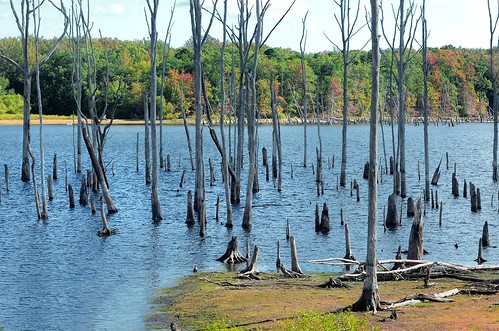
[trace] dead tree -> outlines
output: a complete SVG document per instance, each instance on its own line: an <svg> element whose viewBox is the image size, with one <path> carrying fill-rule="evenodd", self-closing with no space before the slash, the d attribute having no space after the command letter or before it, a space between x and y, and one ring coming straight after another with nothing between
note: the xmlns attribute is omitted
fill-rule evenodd
<svg viewBox="0 0 499 331"><path fill-rule="evenodd" d="M149 105L147 93L145 87L143 90L144 120L144 150L145 156L144 154L145 162L145 182L148 186L151 182L151 163L150 140L150 135L149 130L150 124Z"/></svg>
<svg viewBox="0 0 499 331"><path fill-rule="evenodd" d="M380 308L379 293L377 279L377 194L378 167L377 160L377 133L379 98L379 81L380 57L378 23L378 0L371 0L371 17L370 22L372 53L372 68L371 72L372 76L370 116L369 164L370 163L368 186L368 222L367 245L367 253L365 269L366 275L361 296L351 307L353 311L364 311L371 310L376 311Z"/></svg>
<svg viewBox="0 0 499 331"><path fill-rule="evenodd" d="M328 208L326 201L323 206L322 215L321 213L320 231L325 234L329 233L330 229L330 222Z"/></svg>
<svg viewBox="0 0 499 331"><path fill-rule="evenodd" d="M101 237L106 237L111 235L116 234L116 229L111 229L108 225L106 216L104 210L103 197L101 196L99 202L100 200L100 214L102 222L103 227L102 230L97 232L97 235Z"/></svg>
<svg viewBox="0 0 499 331"><path fill-rule="evenodd" d="M247 260L238 250L238 246L237 237L233 236L228 244L227 248L225 253L216 260L219 261L223 263L234 264L240 263L243 262L247 262Z"/></svg>
<svg viewBox="0 0 499 331"><path fill-rule="evenodd" d="M344 258L344 259L351 260L355 261L355 258L351 249L349 233L348 224L345 224L345 238L346 252Z"/></svg>
<svg viewBox="0 0 499 331"><path fill-rule="evenodd" d="M397 194L393 193L389 196L388 201L388 207L385 221L385 225L389 228L395 228L398 226L397 215L396 195Z"/></svg>
<svg viewBox="0 0 499 331"><path fill-rule="evenodd" d="M434 172L431 183L431 185L438 185L438 182L440 177L441 171L440 173L440 168L442 161L442 157L437 167Z"/></svg>
<svg viewBox="0 0 499 331"><path fill-rule="evenodd" d="M487 0L489 19L490 45L489 46L490 58L489 63L490 77L492 84L492 108L494 128L493 149L493 176L492 174L493 181L497 181L499 176L498 169L497 153L498 149L498 124L499 98L497 94L497 73L495 67L494 61L495 53L494 43L495 39L496 39L494 35L496 30L499 19L499 7L497 8L497 12L493 18L490 0Z"/></svg>
<svg viewBox="0 0 499 331"><path fill-rule="evenodd" d="M307 84L306 73L305 56L305 52L307 37L307 33L305 27L306 20L308 15L308 10L302 20L302 35L300 41L300 52L302 83L302 106L304 129L304 151L303 166L306 167L307 165L307 122L308 118L307 113L308 110L307 105Z"/></svg>
<svg viewBox="0 0 499 331"><path fill-rule="evenodd" d="M487 247L490 245L489 236L489 230L488 221L486 221L483 227L482 236L482 245L483 247Z"/></svg>
<svg viewBox="0 0 499 331"><path fill-rule="evenodd" d="M37 70L47 61L54 52L66 34L69 21L63 3L58 7L50 0L51 5L64 16L64 29L61 35L56 40L42 59L37 58L34 64L30 64L30 54L34 51L31 49L30 36L30 22L32 18L36 20L35 16L44 2L35 3L35 0L25 0L20 2L20 12L15 8L14 1L10 0L10 4L20 36L22 48L22 63L18 63L12 58L0 51L0 58L12 65L18 70L23 79L23 143L22 158L21 179L24 183L30 180L30 164L29 166L31 135L30 129L31 99L31 86L32 78Z"/></svg>
<svg viewBox="0 0 499 331"><path fill-rule="evenodd" d="M408 254L407 258L410 260L424 260L423 243L423 228L422 211L422 207L421 198L419 198L416 205L415 215L413 221L410 234Z"/></svg>
<svg viewBox="0 0 499 331"><path fill-rule="evenodd" d="M258 276L259 272L257 270L257 265L259 254L259 250L257 246L255 244L254 248L253 255L250 263L247 268L243 269L238 275L239 278L245 278L257 280L261 279Z"/></svg>
<svg viewBox="0 0 499 331"><path fill-rule="evenodd" d="M152 6L150 0L146 0L150 16L150 21L147 20L147 14L145 19L148 23L148 30L150 38L150 70L151 78L150 95L149 99L150 103L151 121L151 133L152 165L151 199L152 217L153 221L158 221L163 219L160 205L158 185L158 154L156 122L156 108L157 86L156 54L157 36L158 38L156 23L159 4L159 0L152 0Z"/></svg>
<svg viewBox="0 0 499 331"><path fill-rule="evenodd" d="M411 196L407 200L407 217L413 217L415 214L414 205L414 201Z"/></svg>
<svg viewBox="0 0 499 331"><path fill-rule="evenodd" d="M194 215L194 209L192 195L192 193L189 189L187 196L187 215L185 223L189 226L193 226L195 224Z"/></svg>
<svg viewBox="0 0 499 331"><path fill-rule="evenodd" d="M452 193L455 198L458 197L459 197L459 185L458 181L456 177L456 173L454 172L452 175Z"/></svg>
<svg viewBox="0 0 499 331"><path fill-rule="evenodd" d="M429 35L427 28L426 13L425 0L423 0L422 13L422 40L423 74L423 112L424 120L423 118L424 126L424 146L425 168L425 201L428 201L429 197L430 190L429 167L430 162L429 157L429 135L428 131L429 121L428 88L429 68L427 56L427 43Z"/></svg>
<svg viewBox="0 0 499 331"><path fill-rule="evenodd" d="M319 211L319 205L320 204L316 203L315 214L315 230L316 232L320 232L321 230L321 223Z"/></svg>

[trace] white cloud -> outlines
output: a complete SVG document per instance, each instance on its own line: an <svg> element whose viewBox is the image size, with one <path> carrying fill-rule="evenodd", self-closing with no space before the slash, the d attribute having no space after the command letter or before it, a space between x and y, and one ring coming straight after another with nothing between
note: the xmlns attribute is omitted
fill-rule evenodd
<svg viewBox="0 0 499 331"><path fill-rule="evenodd" d="M96 13L100 14L116 16L123 16L126 14L126 10L122 4L114 3L110 3L112 4L107 4L103 6L97 6L96 11Z"/></svg>

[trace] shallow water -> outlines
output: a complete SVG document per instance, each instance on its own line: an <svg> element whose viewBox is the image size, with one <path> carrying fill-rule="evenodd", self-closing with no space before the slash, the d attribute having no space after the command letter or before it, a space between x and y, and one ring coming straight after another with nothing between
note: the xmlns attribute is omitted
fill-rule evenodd
<svg viewBox="0 0 499 331"><path fill-rule="evenodd" d="M234 228L231 232L215 220L215 206L217 194L221 199L220 218L224 221L225 207L223 185L217 170L215 186L209 187L207 159L212 157L216 170L220 169L220 159L205 129L205 145L208 215L207 236L200 239L198 226L188 229L184 223L187 191L194 188L194 173L190 169L184 129L179 126L165 126L165 154L171 154L172 172L160 171L160 199L164 220L158 224L151 223L150 188L145 185L143 161L137 173L135 153L137 131L143 145L143 128L139 126L113 126L105 149L111 192L119 212L108 217L110 226L118 229L118 235L101 239L95 234L101 227L100 216L91 214L89 208L78 206L70 211L64 181L66 164L69 183L79 192L81 176L73 171L72 126L44 126L46 175L52 172L52 156L57 152L60 178L54 182L55 199L49 203L49 221L40 223L36 219L32 184L20 182L20 169L22 130L20 126L0 126L0 163L10 165L10 191L6 193L3 172L0 181L2 192L0 207L0 324L10 330L136 330L144 328L144 319L151 309L149 301L155 290L174 284L179 277L190 273L195 265L202 271L225 269L216 259L223 253L231 236L236 234L243 254L246 240L260 248L259 271L275 271L276 240L281 240L281 257L286 266L290 265L289 246L285 239L286 220L290 223L291 231L296 237L300 265L305 272L340 271L331 267L308 264L307 260L344 256L344 231L340 223L340 207L349 226L354 255L360 260L365 258L367 211L367 181L362 179L363 166L368 158L368 126L349 126L348 180L357 179L360 185L361 202L350 196L350 188L336 188L341 152L341 127L334 126L322 127L324 195L317 197L312 167L303 168L303 126L285 126L281 127L283 146L283 191L278 193L271 181L266 183L263 166L259 168L260 192L254 196L253 228L249 233L241 229L243 206L234 208ZM499 237L497 192L499 187L491 178L493 124L464 124L454 127L430 126L431 175L443 156L440 186L434 187L443 203L443 227L438 227L439 211L428 205L425 218L425 246L430 260L440 260L473 265L483 224L488 221L492 246L496 245ZM383 175L383 182L379 182L379 259L393 258L399 245L406 249L412 220L404 215L401 228L384 233L381 219L392 184L392 176ZM420 197L424 184L423 127L407 126L407 193L414 198ZM471 213L469 199L455 198L451 195L451 177L455 161L461 192L464 178L481 189L483 210L478 213ZM328 202L332 230L328 235L316 234L314 228L315 203ZM315 149L318 145L316 126L308 126L308 163L315 163ZM259 127L259 150L265 146L271 155L272 127ZM499 248L490 247L484 250L484 257L490 263L499 264ZM38 126L32 128L34 152L38 150ZM385 127L388 156L391 152L390 127ZM178 188L182 170L186 169L185 185ZM84 150L84 170L91 167ZM335 168L328 168L328 160L335 156ZM379 136L379 157L383 158L382 140ZM449 169L446 169L445 152L449 153ZM420 163L422 180L418 181L418 159ZM143 160L143 148L141 144L139 157ZM295 173L291 179L291 164Z"/></svg>

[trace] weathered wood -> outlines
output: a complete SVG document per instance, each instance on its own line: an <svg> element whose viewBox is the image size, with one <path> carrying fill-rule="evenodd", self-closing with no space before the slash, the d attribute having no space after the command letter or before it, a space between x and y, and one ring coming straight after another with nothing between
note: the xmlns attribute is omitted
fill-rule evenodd
<svg viewBox="0 0 499 331"><path fill-rule="evenodd" d="M169 154L167 154L166 161L166 171L169 172L171 171L171 159Z"/></svg>
<svg viewBox="0 0 499 331"><path fill-rule="evenodd" d="M442 226L443 220L443 202L441 202L440 205L439 223L439 226Z"/></svg>
<svg viewBox="0 0 499 331"><path fill-rule="evenodd" d="M245 262L247 262L247 260L238 250L238 246L237 237L233 235L227 246L226 252L216 260L219 261L223 263L234 264Z"/></svg>
<svg viewBox="0 0 499 331"><path fill-rule="evenodd" d="M326 202L324 202L322 211L321 216L320 231L325 234L327 234L330 230L330 221L329 216L328 207Z"/></svg>
<svg viewBox="0 0 499 331"><path fill-rule="evenodd" d="M393 267L392 270L406 269L405 263L401 262L395 262ZM396 254L395 260L400 260L402 259L401 246L402 245L399 245L398 250Z"/></svg>
<svg viewBox="0 0 499 331"><path fill-rule="evenodd" d="M348 224L345 224L345 238L346 252L344 258L344 259L351 260L356 260L351 249L349 233Z"/></svg>
<svg viewBox="0 0 499 331"><path fill-rule="evenodd" d="M369 173L369 161L367 161L364 166L363 173L363 179L368 179Z"/></svg>
<svg viewBox="0 0 499 331"><path fill-rule="evenodd" d="M394 171L394 160L393 156L390 156L390 164L389 169L390 175L393 175Z"/></svg>
<svg viewBox="0 0 499 331"><path fill-rule="evenodd" d="M359 185L355 179L354 178L354 182L353 186L356 191L356 201L359 202L360 202L360 189Z"/></svg>
<svg viewBox="0 0 499 331"><path fill-rule="evenodd" d="M319 209L319 205L320 204L316 203L315 214L315 230L316 232L320 232L321 230L320 220Z"/></svg>
<svg viewBox="0 0 499 331"><path fill-rule="evenodd" d="M432 189L431 192L431 208L433 209L435 208L434 195L434 193Z"/></svg>
<svg viewBox="0 0 499 331"><path fill-rule="evenodd" d="M289 240L290 238L290 229L289 220L287 220L286 223L286 240Z"/></svg>
<svg viewBox="0 0 499 331"><path fill-rule="evenodd" d="M139 132L137 132L136 137L136 170L138 173L139 169Z"/></svg>
<svg viewBox="0 0 499 331"><path fill-rule="evenodd" d="M452 193L455 198L458 197L459 197L459 185L456 176L456 174L455 171L452 175Z"/></svg>
<svg viewBox="0 0 499 331"><path fill-rule="evenodd" d="M216 179L215 178L215 174L213 164L211 158L209 158L209 163L210 179L210 186L213 186Z"/></svg>
<svg viewBox="0 0 499 331"><path fill-rule="evenodd" d="M463 197L466 198L467 198L467 184L466 180L464 180L463 189Z"/></svg>
<svg viewBox="0 0 499 331"><path fill-rule="evenodd" d="M416 205L415 214L412 225L409 240L408 259L417 260L423 260L424 256L423 247L423 231L422 208L421 198L419 198Z"/></svg>
<svg viewBox="0 0 499 331"><path fill-rule="evenodd" d="M474 260L480 265L487 261L483 258L483 249L482 238L479 239L478 255L477 259Z"/></svg>
<svg viewBox="0 0 499 331"><path fill-rule="evenodd" d="M343 227L344 223L345 225L344 218L343 208L340 208L340 223Z"/></svg>
<svg viewBox="0 0 499 331"><path fill-rule="evenodd" d="M215 217L216 221L219 221L219 217L220 203L220 197L221 196L217 195L216 208L216 213Z"/></svg>
<svg viewBox="0 0 499 331"><path fill-rule="evenodd" d="M282 263L280 255L280 242L281 241L277 240L277 252L276 265L276 269L279 270L281 269Z"/></svg>
<svg viewBox="0 0 499 331"><path fill-rule="evenodd" d="M446 153L446 168L448 171L449 167L449 155L447 151Z"/></svg>
<svg viewBox="0 0 499 331"><path fill-rule="evenodd" d="M245 278L258 280L260 279L258 276L259 273L257 269L257 265L259 254L259 250L257 246L255 244L254 248L253 255L250 263L247 268L243 269L241 273L237 274L239 278Z"/></svg>
<svg viewBox="0 0 499 331"><path fill-rule="evenodd" d="M471 211L473 212L477 212L478 210L478 204L477 193L474 185L471 181L470 183L470 195Z"/></svg>
<svg viewBox="0 0 499 331"><path fill-rule="evenodd" d="M393 193L389 196L388 201L388 206L386 218L385 223L388 229L389 228L394 228L398 226L397 211L396 199L396 195L397 194Z"/></svg>
<svg viewBox="0 0 499 331"><path fill-rule="evenodd" d="M480 188L477 188L476 191L477 191L476 195L477 205L477 210L481 210L482 209L481 202L481 193Z"/></svg>
<svg viewBox="0 0 499 331"><path fill-rule="evenodd" d="M48 189L48 196L50 201L52 201L54 199L54 195L53 182L52 177L50 174L47 179Z"/></svg>
<svg viewBox="0 0 499 331"><path fill-rule="evenodd" d="M432 178L431 185L438 185L438 183L440 176L440 168L442 161L442 157L439 163L439 164L435 170L435 171Z"/></svg>
<svg viewBox="0 0 499 331"><path fill-rule="evenodd" d="M193 201L192 192L193 191L189 190L187 196L187 214L185 223L189 226L193 226L195 223L194 214L194 208Z"/></svg>
<svg viewBox="0 0 499 331"><path fill-rule="evenodd" d="M88 195L86 181L85 176L83 176L81 182L81 186L79 194L79 204L82 206L87 206L88 204Z"/></svg>
<svg viewBox="0 0 499 331"><path fill-rule="evenodd" d="M438 209L439 207L438 191L437 189L435 192L435 208Z"/></svg>
<svg viewBox="0 0 499 331"><path fill-rule="evenodd" d="M73 189L71 185L72 184L68 184L68 190L69 202L69 206L70 208L74 208L75 207L74 198L74 194Z"/></svg>
<svg viewBox="0 0 499 331"><path fill-rule="evenodd" d="M412 197L409 197L407 200L407 217L413 217L415 213L414 208L414 201Z"/></svg>
<svg viewBox="0 0 499 331"><path fill-rule="evenodd" d="M58 173L57 158L57 154L54 154L53 161L53 174L52 176L54 180L57 180L58 178Z"/></svg>
<svg viewBox="0 0 499 331"><path fill-rule="evenodd" d="M295 237L293 236L290 237L291 258L291 271L298 273L303 274L303 273L300 267L298 259L296 246Z"/></svg>
<svg viewBox="0 0 499 331"><path fill-rule="evenodd" d="M489 230L488 221L485 221L485 223L483 227L482 236L481 240L482 244L483 247L487 247L490 245L489 236Z"/></svg>
<svg viewBox="0 0 499 331"><path fill-rule="evenodd" d="M266 175L266 181L269 181L270 177L269 170L268 153L266 148L264 146L262 149L262 154L263 166L265 167ZM292 165L291 168L292 170Z"/></svg>
<svg viewBox="0 0 499 331"><path fill-rule="evenodd" d="M100 214L103 227L102 230L97 232L97 235L106 237L111 235L116 234L116 229L111 229L108 225L107 219L105 214L104 209L103 197L101 195L100 200Z"/></svg>
<svg viewBox="0 0 499 331"><path fill-rule="evenodd" d="M9 174L8 165L6 164L4 164L5 183L6 187L6 192L9 192L10 191L9 178Z"/></svg>
<svg viewBox="0 0 499 331"><path fill-rule="evenodd" d="M91 194L90 197L91 213L94 214L96 213L96 206L95 199L93 194Z"/></svg>
<svg viewBox="0 0 499 331"><path fill-rule="evenodd" d="M325 283L318 285L317 286L317 287L322 288L342 288L349 287L345 284L339 279L333 279L331 276L328 281Z"/></svg>
<svg viewBox="0 0 499 331"><path fill-rule="evenodd" d="M184 169L181 176L179 184L179 187L182 188L183 186L184 179L185 175L185 169Z"/></svg>

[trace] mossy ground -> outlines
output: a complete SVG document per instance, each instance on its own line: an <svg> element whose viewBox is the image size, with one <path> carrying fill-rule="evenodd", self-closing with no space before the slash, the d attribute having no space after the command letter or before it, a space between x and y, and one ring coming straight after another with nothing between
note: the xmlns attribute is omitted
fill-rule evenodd
<svg viewBox="0 0 499 331"><path fill-rule="evenodd" d="M316 274L304 279L286 279L276 274L264 274L260 281L240 280L234 273L217 272L193 274L180 280L176 286L159 291L153 301L154 311L147 319L148 329L169 329L170 322L174 320L182 329L193 330L214 330L232 327L231 330L287 330L293 325L308 323L306 319L314 321L323 327L327 321L318 321L323 314L346 307L354 302L360 296L363 284L359 282L348 282L348 288L323 289L316 286L327 281L332 274ZM399 309L396 321L389 318L391 311L381 311L376 314L368 313L356 313L351 316L341 316L360 325L365 321L366 329L396 330L499 330L499 295L459 295L452 297L455 302L445 303L424 303ZM432 294L456 288L464 288L466 283L455 279L435 279L435 287L424 288L422 280L410 281L392 281L379 283L380 297L382 301L394 301L416 293Z"/></svg>

